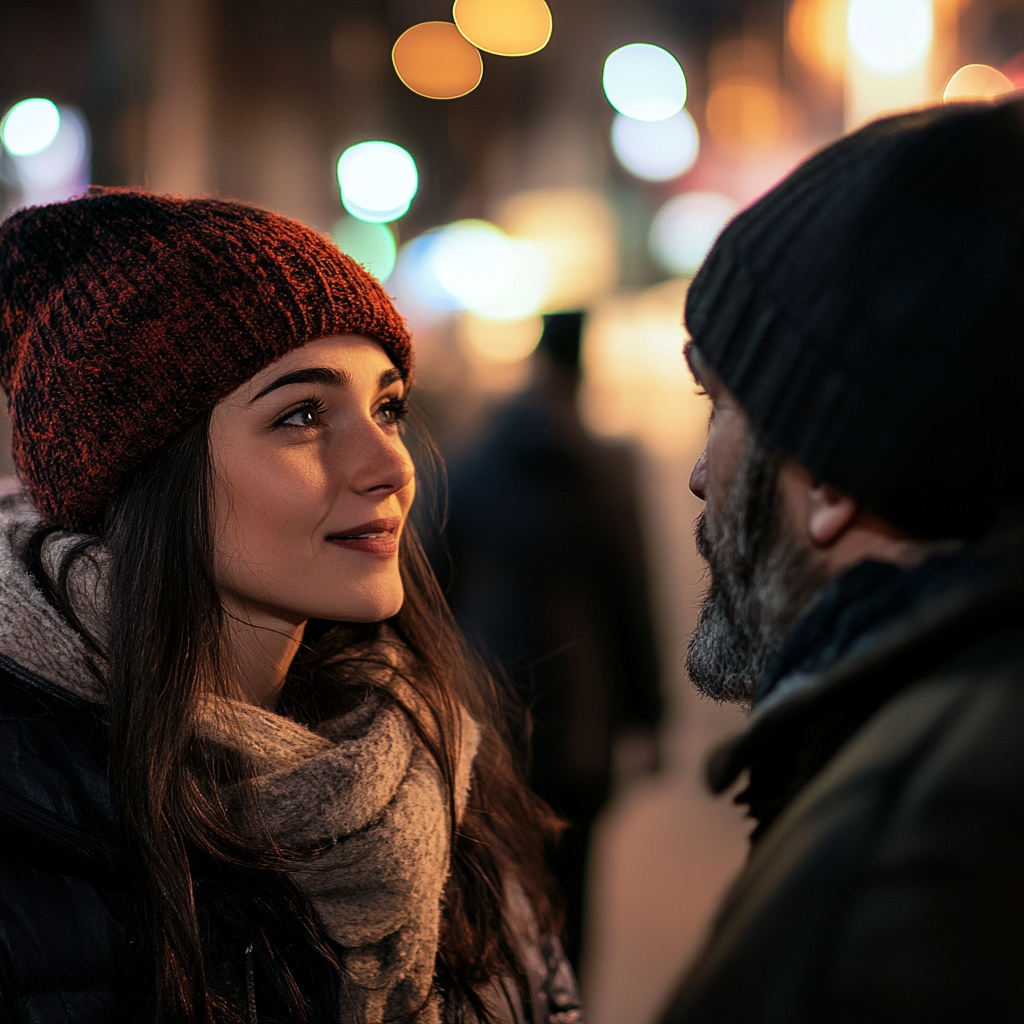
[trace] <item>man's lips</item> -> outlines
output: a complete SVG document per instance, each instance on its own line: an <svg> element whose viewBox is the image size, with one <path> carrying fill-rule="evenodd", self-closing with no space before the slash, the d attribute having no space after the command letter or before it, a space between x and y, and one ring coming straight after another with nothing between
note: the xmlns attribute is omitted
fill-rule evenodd
<svg viewBox="0 0 1024 1024"><path fill-rule="evenodd" d="M331 543L349 550L354 550L379 555L393 555L398 549L398 533L403 521L397 517L388 517L374 520L328 535L327 540Z"/></svg>

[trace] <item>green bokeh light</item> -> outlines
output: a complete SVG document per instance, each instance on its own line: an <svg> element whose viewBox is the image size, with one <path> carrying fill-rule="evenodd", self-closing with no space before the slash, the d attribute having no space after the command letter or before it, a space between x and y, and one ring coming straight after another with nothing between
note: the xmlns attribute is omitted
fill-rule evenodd
<svg viewBox="0 0 1024 1024"><path fill-rule="evenodd" d="M338 247L360 264L380 281L385 282L394 270L397 257L397 247L394 235L386 224L369 222L345 215L332 228L331 237Z"/></svg>

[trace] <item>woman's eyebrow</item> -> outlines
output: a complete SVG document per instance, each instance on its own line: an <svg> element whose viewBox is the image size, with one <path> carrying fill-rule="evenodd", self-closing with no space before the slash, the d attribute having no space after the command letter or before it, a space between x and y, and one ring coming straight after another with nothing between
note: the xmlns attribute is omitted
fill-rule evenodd
<svg viewBox="0 0 1024 1024"><path fill-rule="evenodd" d="M398 369L393 367L384 371L380 376L378 382L378 389L382 389L397 381L402 379L402 372Z"/></svg>
<svg viewBox="0 0 1024 1024"><path fill-rule="evenodd" d="M253 397L247 404L251 404L275 390L279 388L295 384L312 384L333 387L347 387L351 382L351 375L346 372L327 367L312 367L285 374L275 380Z"/></svg>

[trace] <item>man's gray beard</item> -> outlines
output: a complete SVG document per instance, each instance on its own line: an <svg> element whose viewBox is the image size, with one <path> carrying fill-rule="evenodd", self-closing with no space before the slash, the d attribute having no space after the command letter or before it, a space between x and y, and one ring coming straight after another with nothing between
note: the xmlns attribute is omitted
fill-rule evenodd
<svg viewBox="0 0 1024 1024"><path fill-rule="evenodd" d="M750 706L758 682L793 624L827 582L822 572L813 565L809 549L799 547L782 529L777 484L782 455L752 434L742 462L721 514L709 517L707 507L697 521L696 540L698 551L707 563L710 580L695 632L689 643L686 665L692 683L704 694L716 700Z"/></svg>

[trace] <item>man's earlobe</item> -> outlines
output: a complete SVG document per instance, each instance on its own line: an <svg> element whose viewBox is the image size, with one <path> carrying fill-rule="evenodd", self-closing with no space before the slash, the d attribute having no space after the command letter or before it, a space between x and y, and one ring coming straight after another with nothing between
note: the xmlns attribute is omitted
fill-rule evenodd
<svg viewBox="0 0 1024 1024"><path fill-rule="evenodd" d="M842 536L854 520L859 512L859 504L851 497L827 484L816 482L810 491L807 515L807 532L810 539L816 546L824 548L830 546Z"/></svg>

